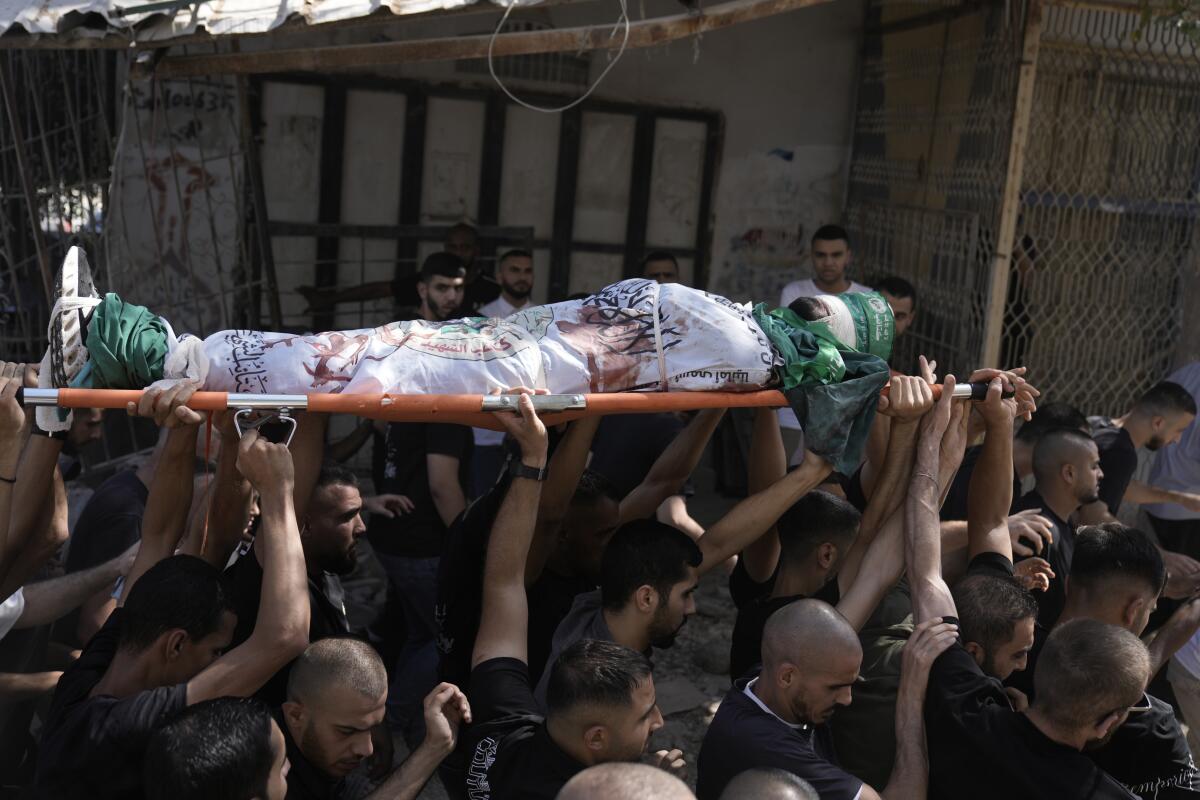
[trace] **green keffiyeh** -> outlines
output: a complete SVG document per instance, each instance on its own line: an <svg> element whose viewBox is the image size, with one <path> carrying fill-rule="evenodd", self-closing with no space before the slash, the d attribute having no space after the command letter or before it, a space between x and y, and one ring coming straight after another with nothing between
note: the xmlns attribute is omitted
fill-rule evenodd
<svg viewBox="0 0 1200 800"><path fill-rule="evenodd" d="M882 354L884 341L889 354L893 327L891 315L862 315L862 341L873 343L872 352L860 352L837 339L825 323L805 321L787 307L766 313L766 306L758 305L752 314L786 363L778 369L783 391L803 430L805 447L831 462L839 473L851 475L861 463L869 431L874 419L879 392L889 380L890 370Z"/></svg>
<svg viewBox="0 0 1200 800"><path fill-rule="evenodd" d="M71 384L77 388L118 389L141 389L163 378L164 363L169 350L167 328L163 321L144 307L125 302L116 294L108 292L94 311L89 323L85 345L88 351L88 363Z"/></svg>

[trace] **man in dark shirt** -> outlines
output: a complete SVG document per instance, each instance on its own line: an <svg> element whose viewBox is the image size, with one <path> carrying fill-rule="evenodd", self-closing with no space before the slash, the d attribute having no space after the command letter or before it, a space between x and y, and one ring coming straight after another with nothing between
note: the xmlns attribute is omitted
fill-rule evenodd
<svg viewBox="0 0 1200 800"><path fill-rule="evenodd" d="M388 686L387 672L379 655L366 643L350 639L325 639L310 645L291 668L287 699L276 716L284 732L291 769L288 780L287 800L334 800L341 795L344 779L374 752L373 734L384 717ZM426 711L436 719L430 734L374 796L405 800L416 797L454 742L462 712L470 713L460 692L445 683L426 699Z"/></svg>
<svg viewBox="0 0 1200 800"><path fill-rule="evenodd" d="M1065 606L1058 627L1083 618L1121 627L1136 636L1143 633L1165 581L1165 568L1159 551L1144 533L1117 523L1079 528ZM1088 755L1110 775L1142 798L1200 797L1200 774L1196 771L1183 734L1170 706L1146 694L1132 709L1128 720L1109 740L1088 750ZM1162 668L1177 649L1195 633L1198 622L1186 606L1175 613L1149 640L1151 674ZM1050 634L1041 629L1029 657L1029 669L1022 675L1015 675L1009 680L1036 702L1041 699L1044 688L1034 673L1043 658Z"/></svg>
<svg viewBox="0 0 1200 800"><path fill-rule="evenodd" d="M1073 429L1063 428L1048 432L1039 442L1034 454L1034 472L1037 482L1035 488L1018 502L1018 509L1040 509L1039 514L1051 523L1053 540L1042 555L1049 563L1055 575L1047 591L1038 594L1040 626L1048 629L1054 625L1062 611L1066 596L1065 577L1070 574L1075 543L1075 527L1070 520L1079 508L1095 501L1098 496L1098 486L1104 474L1095 442L1088 436Z"/></svg>
<svg viewBox="0 0 1200 800"><path fill-rule="evenodd" d="M366 531L360 516L362 502L355 474L341 467L326 463L321 469L304 515L301 532L306 567L310 617L308 641L316 641L328 637L349 635L349 629L344 606L344 592L339 576L352 569L357 559L356 540ZM257 541L226 570L226 578L231 586L238 620L233 640L235 646L251 637L264 588L263 553ZM284 668L263 687L258 696L274 708L285 700L288 670Z"/></svg>
<svg viewBox="0 0 1200 800"><path fill-rule="evenodd" d="M263 555L265 571L261 609L251 639L226 653L236 626L217 570L191 556L172 556L183 532L190 503L197 428L203 417L182 407L193 391L179 387L165 393L147 389L137 410L172 430L150 492L139 551L125 587L124 602L61 679L47 717L35 785L35 797L121 797L142 796L142 758L154 727L189 704L224 695L248 696L304 647L307 639L308 601L303 589L303 557L292 505L292 460L286 446L270 444L249 431L239 447L238 468L261 494Z"/></svg>
<svg viewBox="0 0 1200 800"><path fill-rule="evenodd" d="M289 761L283 733L265 705L252 698L221 697L193 705L155 731L146 753L144 777L148 800L285 800L289 787Z"/></svg>
<svg viewBox="0 0 1200 800"><path fill-rule="evenodd" d="M1150 656L1136 636L1118 628L1088 621L1077 621L1054 631L1035 679L1052 689L1023 713L1014 711L1000 683L985 675L976 659L957 643L937 659L930 674L926 710L930 763L930 797L1026 798L1129 798L1134 797L1080 752L1090 744L1108 737L1129 715L1129 708L1139 702L1150 675ZM944 436L962 427L966 406L952 407L953 377L947 377L940 401L923 420L907 500L906 550L916 624L958 617L956 605L942 575L940 525L937 512L942 480L954 472L963 444L945 445ZM979 509L970 537L978 551L995 550L1008 538L1002 505L1008 505L1007 462L989 459L991 479L986 482L994 498L993 508Z"/></svg>
<svg viewBox="0 0 1200 800"><path fill-rule="evenodd" d="M1016 428L1012 445L1013 502L1009 514L1017 512L1017 503L1021 496L1023 480L1033 475L1033 456L1037 443L1046 432L1059 428L1070 428L1089 433L1088 419L1074 407L1064 403L1049 403L1038 407L1029 421ZM942 520L967 520L969 484L982 448L981 444L967 448L961 465L953 480L939 515Z"/></svg>
<svg viewBox="0 0 1200 800"><path fill-rule="evenodd" d="M771 767L787 770L811 784L823 798L833 800L923 797L926 778L922 705L930 663L955 640L955 627L937 620L918 628L907 645L896 717L898 751L888 784L879 793L838 767L827 723L837 707L851 705L851 686L857 681L862 655L856 632L831 606L816 599L794 601L770 616L763 634L763 669L760 673L736 682L722 703L705 736L698 762L698 799L717 800L733 777L748 768Z"/></svg>
<svg viewBox="0 0 1200 800"><path fill-rule="evenodd" d="M471 428L458 425L427 423L388 423L382 442L377 439L374 478L376 492L407 497L411 506L389 517L377 513L371 515L367 537L388 578L388 608L383 615L383 621L403 620L403 637L397 637L394 624L378 633L392 662L392 682L388 702L388 721L414 749L423 737L421 700L438 683L435 610L438 589L437 577L446 531L466 506L465 488L469 475L472 444Z"/></svg>
<svg viewBox="0 0 1200 800"><path fill-rule="evenodd" d="M643 655L611 643L582 641L567 649L552 668L546 718L538 714L526 665L528 608L525 575L546 464L546 431L528 399L522 398L519 414L495 414L520 448L521 458L499 512L487 548L484 572L482 616L472 658L471 698L474 723L464 741L468 764L463 790L474 800L520 798L553 798L574 774L594 763L640 760L650 734L664 724L657 707L650 664Z"/></svg>
<svg viewBox="0 0 1200 800"><path fill-rule="evenodd" d="M1118 418L1090 417L1091 432L1098 445L1105 478L1101 483L1098 498L1081 510L1079 517L1080 525L1114 521L1122 502L1141 503L1172 502L1172 493L1157 489L1132 478L1138 463L1137 450L1144 447L1153 452L1176 443L1197 415L1196 401L1186 389L1178 384L1165 381L1154 386L1139 398L1130 411Z"/></svg>

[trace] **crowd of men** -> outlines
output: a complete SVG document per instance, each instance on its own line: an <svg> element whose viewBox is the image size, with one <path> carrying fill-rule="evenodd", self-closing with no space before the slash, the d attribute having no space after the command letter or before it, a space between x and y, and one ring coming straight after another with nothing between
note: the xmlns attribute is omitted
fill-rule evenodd
<svg viewBox="0 0 1200 800"><path fill-rule="evenodd" d="M981 369L958 380L986 384L985 400L953 400L954 378L922 358L913 376L894 371L858 471L844 476L804 446L793 415L768 409L746 412L746 495L707 527L690 515L691 478L725 412L586 418L548 430L521 386L519 412L495 415L503 433L436 423L364 423L335 441L322 414L303 414L289 447L267 426L239 433L229 412L208 417L187 407L193 388L150 389L126 411L160 430L152 457L102 482L82 508L71 508L69 457L100 434L100 413L78 411L66 435L40 431L18 401L18 388L37 385L35 367L0 362L0 797L267 800L358 797L366 774L371 798L416 798L435 774L450 798L889 800L920 798L1200 798L1200 776L1192 760L1200 724L1200 362L1186 366L1134 399L1122 417L1097 417L1039 393L1023 369ZM650 735L668 724L656 704L654 650L671 646L693 613L699 578L720 568L736 618L729 646L729 685L698 753L647 752ZM409 316L436 322L467 314L507 315L528 305L534 283L532 254L508 250L484 276L474 231L461 225L413 279L334 292L302 290L314 309L391 292ZM786 286L781 302L858 290L847 232L827 225L812 239L813 277ZM872 280L891 305L900 336L918 315L916 290L902 278ZM351 588L369 560L387 580L386 599L367 612ZM677 260L661 251L644 259L645 278L679 281ZM344 463L372 442L371 491ZM1150 525L1143 530L1117 521L1123 503L1142 506ZM1147 480L1137 479L1140 450L1156 453Z"/></svg>

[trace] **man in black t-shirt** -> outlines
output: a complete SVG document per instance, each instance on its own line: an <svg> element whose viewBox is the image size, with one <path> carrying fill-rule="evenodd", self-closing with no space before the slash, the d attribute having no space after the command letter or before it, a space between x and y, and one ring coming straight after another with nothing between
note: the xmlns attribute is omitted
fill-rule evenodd
<svg viewBox="0 0 1200 800"><path fill-rule="evenodd" d="M937 620L919 627L907 645L896 716L898 752L888 785L879 792L838 767L827 723L837 708L852 703L852 687L858 678L863 653L855 631L831 606L816 599L797 600L774 613L768 621L763 634L763 667L761 673L736 682L720 706L706 734L699 757L697 795L700 800L717 800L727 785L740 772L757 766L785 769L810 783L826 800L877 800L881 797L895 800L922 796L926 780L922 707L929 666L955 639L955 627Z"/></svg>
<svg viewBox="0 0 1200 800"><path fill-rule="evenodd" d="M1040 625L1048 629L1054 625L1062 611L1066 596L1065 576L1071 573L1076 534L1071 519L1078 509L1098 499L1098 487L1104 475L1096 443L1087 435L1072 429L1064 428L1047 432L1039 442L1034 452L1034 473L1037 480L1035 488L1018 502L1017 509L1040 509L1039 514L1051 523L1053 541L1042 553L1055 575L1047 591L1038 595Z"/></svg>
<svg viewBox="0 0 1200 800"><path fill-rule="evenodd" d="M1014 711L1000 683L984 674L977 660L958 643L939 657L931 670L925 710L929 744L929 796L989 798L1132 798L1131 794L1079 751L1107 737L1128 717L1130 707L1138 703L1150 674L1148 654L1140 641L1126 630L1089 621L1077 621L1054 631L1036 673L1037 684L1052 687L1023 713ZM952 401L953 377L947 377L941 399L923 421L907 499L906 549L916 624L958 617L958 610L942 575L940 526L937 511L942 479L957 469L965 438L948 446L945 437L965 428L966 406ZM1006 492L1009 451L1000 448L988 462L991 479L980 485L992 488L993 507L977 510L969 534L971 549L982 552L1010 546L1003 508L1011 499ZM995 384L984 404L999 423L1004 403Z"/></svg>
<svg viewBox="0 0 1200 800"><path fill-rule="evenodd" d="M350 633L344 605L344 590L339 576L351 570L357 561L356 541L366 531L360 515L362 501L355 474L341 467L327 463L322 466L301 523L301 535L306 567L310 615L307 641L317 641L325 637L345 636ZM235 646L249 639L252 634L264 587L263 553L257 540L224 572L232 590L238 621L233 640ZM285 666L262 689L257 695L274 708L282 703L286 695L288 670Z"/></svg>
<svg viewBox="0 0 1200 800"><path fill-rule="evenodd" d="M1165 581L1165 568L1158 550L1143 532L1115 523L1079 528L1064 610L1058 626L1080 619L1094 620L1126 629L1135 636L1143 633ZM1108 741L1088 749L1088 755L1111 776L1143 798L1200 798L1200 774L1196 771L1183 734L1170 706L1146 694L1132 709L1128 720ZM1177 648L1193 636L1200 621L1185 605L1153 636L1149 642L1150 668L1152 674L1163 667ZM1035 670L1045 656L1046 642L1053 633L1039 631L1026 673L1009 679L1036 703L1045 690Z"/></svg>
<svg viewBox="0 0 1200 800"><path fill-rule="evenodd" d="M463 743L467 763L465 781L457 786L474 800L504 800L518 797L551 800L573 775L593 763L640 760L650 734L664 724L657 707L650 664L643 655L611 643L582 640L566 650L553 667L548 690L547 718L538 715L526 664L528 609L525 575L546 464L546 431L526 396L522 398L519 414L495 414L519 446L521 454L488 542L484 572L482 616L472 658L471 699L474 722Z"/></svg>
<svg viewBox="0 0 1200 800"><path fill-rule="evenodd" d="M1090 417L1091 432L1098 445L1105 477L1100 486L1098 499L1080 511L1080 525L1114 521L1122 502L1140 503L1171 502L1170 494L1133 479L1138 463L1137 450L1143 447L1155 451L1175 443L1197 415L1196 401L1187 389L1175 383L1164 381L1154 386L1139 398L1130 411L1118 418Z"/></svg>
<svg viewBox="0 0 1200 800"><path fill-rule="evenodd" d="M144 520L142 541L124 591L124 601L59 682L46 722L35 784L35 797L119 797L142 796L142 758L154 727L187 705L218 696L251 694L306 645L309 610L303 587L303 556L292 506L293 473L291 456L286 447L269 443L250 430L240 444L237 466L260 494L262 511L261 539L265 571L262 603L251 639L226 653L236 624L218 571L194 556L172 556L184 531L192 490L198 413L182 407L194 390L180 387L168 391L146 390L137 411L170 429L161 464L155 474Z"/></svg>
<svg viewBox="0 0 1200 800"><path fill-rule="evenodd" d="M446 531L466 506L465 487L469 479L472 436L470 427L435 423L388 423L385 435L375 443L374 480L377 493L407 497L408 509L397 509L390 517L373 512L366 533L377 558L388 577L388 605L375 629L392 666L387 721L414 749L423 737L422 698L438 683L435 609L438 591L437 577Z"/></svg>

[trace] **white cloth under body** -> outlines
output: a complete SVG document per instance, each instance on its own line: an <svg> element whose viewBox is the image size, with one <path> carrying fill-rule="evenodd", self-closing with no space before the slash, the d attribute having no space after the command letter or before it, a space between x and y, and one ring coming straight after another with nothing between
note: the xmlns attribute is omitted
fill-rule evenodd
<svg viewBox="0 0 1200 800"><path fill-rule="evenodd" d="M751 391L770 385L778 356L747 307L689 287L636 279L616 283L585 299L523 309L504 319L474 318L436 323L420 321L395 322L377 328L304 335L237 330L219 332L203 340L204 388L215 391L280 394L334 393L479 394L515 386L544 388L555 394L637 391Z"/></svg>

